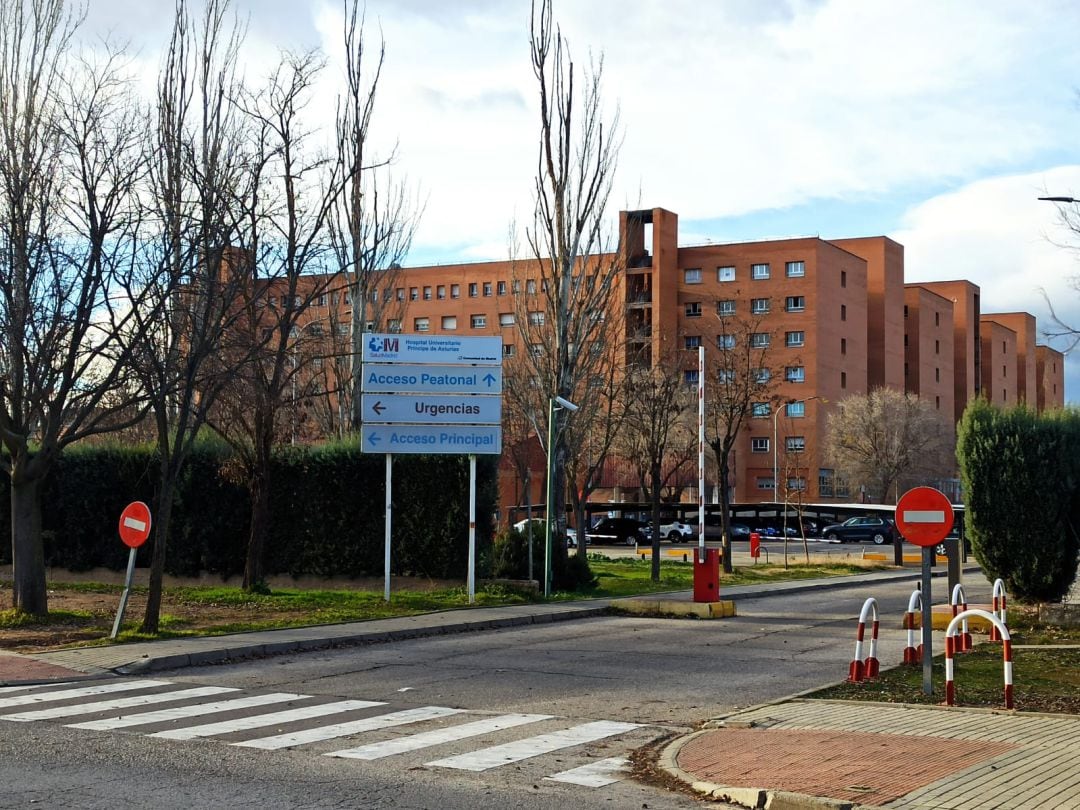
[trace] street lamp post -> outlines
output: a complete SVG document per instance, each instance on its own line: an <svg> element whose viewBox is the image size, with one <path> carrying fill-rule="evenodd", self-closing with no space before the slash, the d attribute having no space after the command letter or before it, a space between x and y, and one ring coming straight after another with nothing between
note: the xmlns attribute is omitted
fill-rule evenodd
<svg viewBox="0 0 1080 810"><path fill-rule="evenodd" d="M544 579L543 595L549 597L551 590L552 560L552 530L553 510L552 506L555 426L554 421L556 411L564 409L572 413L578 410L577 405L560 396L549 398L548 418L546 481L546 490L545 497L546 509L545 532ZM584 535L579 538L579 554L588 540Z"/></svg>

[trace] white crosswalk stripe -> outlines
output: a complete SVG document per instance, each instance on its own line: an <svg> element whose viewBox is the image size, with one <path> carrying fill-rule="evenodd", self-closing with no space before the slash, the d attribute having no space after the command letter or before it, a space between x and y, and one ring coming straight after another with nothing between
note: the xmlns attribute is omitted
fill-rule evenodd
<svg viewBox="0 0 1080 810"><path fill-rule="evenodd" d="M463 713L464 710L441 707L423 707L352 721L295 732L271 736L232 744L236 746L272 750L332 739L352 734L402 725Z"/></svg>
<svg viewBox="0 0 1080 810"><path fill-rule="evenodd" d="M482 771L574 746L595 741L639 728L639 724L604 721L596 721L565 730L487 748L474 752L425 763L429 766L475 771Z"/></svg>
<svg viewBox="0 0 1080 810"><path fill-rule="evenodd" d="M0 716L0 720L23 722L44 720L142 706L238 691L232 688L220 687L200 687L191 689L111 699L72 706L55 707L10 714Z"/></svg>
<svg viewBox="0 0 1080 810"><path fill-rule="evenodd" d="M494 732L553 718L549 715L508 714L417 734L329 753L325 756L368 760L372 760Z"/></svg>
<svg viewBox="0 0 1080 810"><path fill-rule="evenodd" d="M234 734L233 746L270 751L312 745L338 738L426 723L413 733L390 732L385 739L321 754L343 760L373 761L399 756L405 767L449 768L464 772L479 772L593 743L644 728L641 724L597 720L492 746L486 744L520 735L519 728L542 722L548 728L569 723L555 715L482 712L479 719L458 718L470 710L438 706L422 706L365 717L350 717L350 713L388 705L381 701L331 699L295 693L247 694L214 701L213 696L242 692L239 688L211 686L186 687L166 681L137 679L80 684L58 683L0 688L0 710L22 708L0 714L0 722L59 721L97 713L98 719L64 724L69 729L112 731L135 727L134 733L148 737L178 741ZM626 757L608 757L541 777L549 760L537 759L531 778L595 789L626 779L630 770ZM476 750L422 763L423 754L408 755L440 746L450 746L449 754L464 748L453 744L484 737ZM266 728L276 733L245 740L242 732L266 733ZM168 723L164 730L136 728ZM131 713L132 709L158 705L156 709ZM203 722L195 719L216 714L223 716ZM311 727L311 721L325 723Z"/></svg>
<svg viewBox="0 0 1080 810"><path fill-rule="evenodd" d="M102 683L84 687L61 690L56 692L30 694L4 698L0 698L0 709L4 709L38 703L54 702L90 696L164 686L171 686L169 682L149 680L136 680L132 681Z"/></svg>
<svg viewBox="0 0 1080 810"><path fill-rule="evenodd" d="M282 724L293 721L325 716L358 709L380 706L386 704L379 702L356 700L348 700L297 708L289 710L178 729L172 729L147 735L149 736L179 740L219 735L269 726Z"/></svg>
<svg viewBox="0 0 1080 810"><path fill-rule="evenodd" d="M112 730L132 726L179 720L186 718L301 699L308 696L291 693L271 693L224 701L181 707L104 719L69 725L66 727L95 730Z"/></svg>
<svg viewBox="0 0 1080 810"><path fill-rule="evenodd" d="M602 787L623 780L627 775L629 768L629 760L624 757L614 757L600 760L544 778L545 780L578 785L586 787Z"/></svg>

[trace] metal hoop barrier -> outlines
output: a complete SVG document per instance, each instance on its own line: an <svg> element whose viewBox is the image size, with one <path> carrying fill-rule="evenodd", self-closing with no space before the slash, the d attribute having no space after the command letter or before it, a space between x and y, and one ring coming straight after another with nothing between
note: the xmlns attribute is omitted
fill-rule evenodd
<svg viewBox="0 0 1080 810"><path fill-rule="evenodd" d="M858 625L854 659L850 664L848 682L857 683L867 679L876 678L879 672L879 662L877 658L877 648L879 624L876 599L868 598L861 609ZM871 637L868 654L864 661L862 657L865 628L868 614L872 614Z"/></svg>
<svg viewBox="0 0 1080 810"><path fill-rule="evenodd" d="M994 614L980 609L969 609L952 618L946 631L945 646L945 673L946 705L950 706L955 705L954 660L958 642L957 626L969 616L978 616L987 620L997 627L1002 636L1003 651L1004 691L1005 709L1013 709L1013 679L1011 637L1005 624Z"/></svg>
<svg viewBox="0 0 1080 810"><path fill-rule="evenodd" d="M951 597L952 615L954 617L969 610L966 595L961 584L957 583L953 589ZM969 631L967 620L965 618L962 623L962 629L958 642L957 652L970 652L973 648L972 636Z"/></svg>
<svg viewBox="0 0 1080 810"><path fill-rule="evenodd" d="M993 597L992 612L997 615L1003 625L1007 626L1006 609L1006 596L1005 587L1003 582L1000 578L995 580L993 587ZM989 637L989 641L1001 641L1002 637L996 625L992 625Z"/></svg>
<svg viewBox="0 0 1080 810"><path fill-rule="evenodd" d="M913 666L918 665L922 662L923 644L916 645L916 616L921 615L922 607L922 600L921 591L917 589L911 593L908 607L903 620L903 626L907 633L907 643L903 653L903 664Z"/></svg>

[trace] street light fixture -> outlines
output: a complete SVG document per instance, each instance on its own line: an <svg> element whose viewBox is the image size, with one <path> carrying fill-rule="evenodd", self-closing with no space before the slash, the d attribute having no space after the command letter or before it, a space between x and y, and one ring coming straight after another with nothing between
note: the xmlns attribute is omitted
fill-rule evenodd
<svg viewBox="0 0 1080 810"><path fill-rule="evenodd" d="M554 455L553 450L555 431L555 411L564 409L571 413L578 411L580 407L561 396L549 397L546 478L546 493L545 497L546 509L545 532L544 579L543 595L549 597L551 591L552 557L552 487ZM587 541L587 537L583 536L579 539L579 554Z"/></svg>
<svg viewBox="0 0 1080 810"><path fill-rule="evenodd" d="M773 472L774 494L774 502L779 504L778 461L777 424L780 413L786 410L787 406L798 403L804 403L815 400L828 401L817 395L801 399L790 399L783 403L782 406L775 411L773 419L774 424L773 435Z"/></svg>
<svg viewBox="0 0 1080 810"><path fill-rule="evenodd" d="M1057 203L1067 203L1069 204L1080 203L1080 199L1067 196L1045 196L1036 198L1041 201L1049 201Z"/></svg>

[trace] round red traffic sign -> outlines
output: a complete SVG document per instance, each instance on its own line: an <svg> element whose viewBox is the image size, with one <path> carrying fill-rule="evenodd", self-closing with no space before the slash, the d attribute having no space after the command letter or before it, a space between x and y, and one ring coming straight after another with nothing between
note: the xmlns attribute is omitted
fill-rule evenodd
<svg viewBox="0 0 1080 810"><path fill-rule="evenodd" d="M954 523L954 512L948 498L940 491L931 487L922 486L911 489L902 496L896 505L896 525L903 537L911 543L924 547L935 546L944 540L949 533Z"/></svg>
<svg viewBox="0 0 1080 810"><path fill-rule="evenodd" d="M122 512L119 522L119 532L122 542L131 548L138 548L148 539L151 527L151 516L149 507L143 502L137 501L129 504Z"/></svg>

